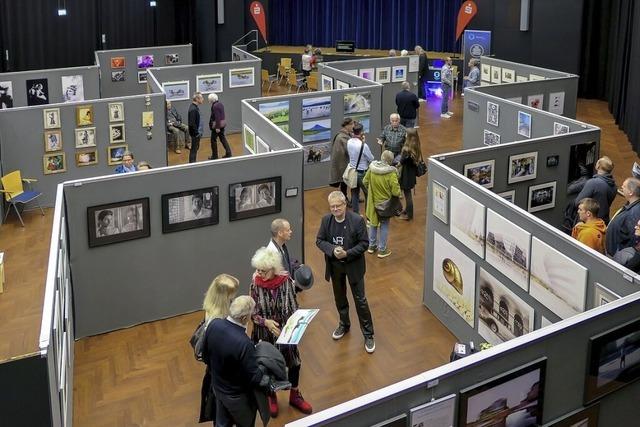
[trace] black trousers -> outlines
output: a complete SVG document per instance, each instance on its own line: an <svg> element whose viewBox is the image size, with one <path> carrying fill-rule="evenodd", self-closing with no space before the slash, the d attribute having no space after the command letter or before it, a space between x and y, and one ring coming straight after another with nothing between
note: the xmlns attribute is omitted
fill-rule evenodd
<svg viewBox="0 0 640 427"><path fill-rule="evenodd" d="M216 393L216 418L215 427L232 427L234 424L238 427L253 427L255 423L257 407L254 397L249 395L244 394L232 396Z"/></svg>
<svg viewBox="0 0 640 427"><path fill-rule="evenodd" d="M211 159L217 159L218 157L217 143L217 139L219 139L225 151L224 158L232 157L232 152L225 135L225 128L221 128L219 133L214 129L212 130L211 139L211 146L212 154Z"/></svg>
<svg viewBox="0 0 640 427"><path fill-rule="evenodd" d="M189 163L193 163L196 162L198 149L199 149L200 141L201 136L192 136L191 139L191 148L189 154Z"/></svg>
<svg viewBox="0 0 640 427"><path fill-rule="evenodd" d="M413 217L414 209L412 197L412 190L410 189L403 189L404 196L405 200L405 207L404 211L408 218L412 219Z"/></svg>
<svg viewBox="0 0 640 427"><path fill-rule="evenodd" d="M345 269L343 263L332 262L332 271L331 278L336 308L339 314L340 324L347 329L350 329L349 306L346 292L347 282L347 278ZM359 321L362 332L365 337L373 337L374 331L371 313L368 304L365 294L365 288L364 276L362 279L354 283L349 282Z"/></svg>

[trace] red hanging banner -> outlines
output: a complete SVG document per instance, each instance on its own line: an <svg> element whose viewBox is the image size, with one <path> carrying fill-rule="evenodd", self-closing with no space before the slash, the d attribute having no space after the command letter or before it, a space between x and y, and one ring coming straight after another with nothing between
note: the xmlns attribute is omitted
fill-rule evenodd
<svg viewBox="0 0 640 427"><path fill-rule="evenodd" d="M456 35L456 40L458 40L466 27L477 12L477 6L475 2L471 0L466 1L462 4L458 14L457 20Z"/></svg>
<svg viewBox="0 0 640 427"><path fill-rule="evenodd" d="M264 9L263 5L258 1L253 1L250 5L250 13L254 20L262 36L266 43L267 43L266 21Z"/></svg>

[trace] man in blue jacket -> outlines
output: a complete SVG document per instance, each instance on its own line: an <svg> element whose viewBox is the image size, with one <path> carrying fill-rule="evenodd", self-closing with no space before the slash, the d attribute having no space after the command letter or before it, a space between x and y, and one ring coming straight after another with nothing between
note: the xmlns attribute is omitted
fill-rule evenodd
<svg viewBox="0 0 640 427"><path fill-rule="evenodd" d="M597 217L603 219L605 223L609 223L609 214L610 206L616 195L616 185L615 180L611 174L614 167L613 163L609 157L605 156L597 160L595 168L597 173L587 181L575 200L575 207L577 208L581 200L585 198L591 198L596 200L600 207Z"/></svg>

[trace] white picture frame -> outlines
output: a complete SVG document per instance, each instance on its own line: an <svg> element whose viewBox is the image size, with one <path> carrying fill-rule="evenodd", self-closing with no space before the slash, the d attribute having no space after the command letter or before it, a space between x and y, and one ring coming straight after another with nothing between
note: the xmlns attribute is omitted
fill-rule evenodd
<svg viewBox="0 0 640 427"><path fill-rule="evenodd" d="M528 291L530 259L531 234L522 228L490 209L487 209L486 244L486 254L485 258L487 262L525 291ZM512 200L515 196L515 190L511 190Z"/></svg>
<svg viewBox="0 0 640 427"><path fill-rule="evenodd" d="M261 138L258 136L256 136L256 145L257 153L266 153L270 152L270 148L268 144Z"/></svg>
<svg viewBox="0 0 640 427"><path fill-rule="evenodd" d="M256 149L256 136L254 131L248 126L245 123L243 126L243 142L244 146L250 153L255 154L257 150Z"/></svg>
<svg viewBox="0 0 640 427"><path fill-rule="evenodd" d="M486 119L488 124L498 127L499 125L499 115L500 109L499 104L489 101L487 101L487 115Z"/></svg>
<svg viewBox="0 0 640 427"><path fill-rule="evenodd" d="M379 83L389 83L391 80L391 67L380 67L376 68L376 77L375 81Z"/></svg>
<svg viewBox="0 0 640 427"><path fill-rule="evenodd" d="M598 307L606 304L613 301L621 298L621 296L612 291L601 284L597 282L594 282L594 292L592 304L592 308Z"/></svg>
<svg viewBox="0 0 640 427"><path fill-rule="evenodd" d="M465 177L486 188L491 188L494 186L495 166L495 160L491 159L486 161L477 162L464 165L463 173Z"/></svg>
<svg viewBox="0 0 640 427"><path fill-rule="evenodd" d="M359 76L367 80L374 81L375 79L375 69L373 68L365 68L359 70Z"/></svg>
<svg viewBox="0 0 640 427"><path fill-rule="evenodd" d="M508 179L509 184L535 179L537 176L538 152L528 152L525 153L509 156Z"/></svg>
<svg viewBox="0 0 640 427"><path fill-rule="evenodd" d="M432 212L433 216L437 218L445 224L448 224L448 188L437 181L433 180L432 183L432 195L431 199L432 203Z"/></svg>
<svg viewBox="0 0 640 427"><path fill-rule="evenodd" d="M162 88L165 94L166 99L167 101L190 100L190 83L187 79L182 81L178 81L162 82Z"/></svg>
<svg viewBox="0 0 640 427"><path fill-rule="evenodd" d="M544 80L547 79L543 76L542 76L535 74L530 73L529 77L529 81L535 81Z"/></svg>
<svg viewBox="0 0 640 427"><path fill-rule="evenodd" d="M222 73L213 73L215 74L197 75L196 78L196 90L203 94L216 93L221 93L224 91L223 84L224 79Z"/></svg>
<svg viewBox="0 0 640 427"><path fill-rule="evenodd" d="M491 83L496 84L501 84L502 82L501 78L502 72L502 68L500 67L495 66L491 66Z"/></svg>
<svg viewBox="0 0 640 427"><path fill-rule="evenodd" d="M485 63L481 64L481 81L490 82L491 82L491 66Z"/></svg>
<svg viewBox="0 0 640 427"><path fill-rule="evenodd" d="M254 86L255 82L254 67L246 67L242 68L230 69L228 74L229 78L229 88L245 87Z"/></svg>
<svg viewBox="0 0 640 427"><path fill-rule="evenodd" d="M484 129L483 132L483 145L490 146L496 145L500 145L501 141L501 136L498 134L494 132Z"/></svg>
<svg viewBox="0 0 640 427"><path fill-rule="evenodd" d="M563 115L564 111L565 97L565 92L557 92L549 93L548 111L554 114Z"/></svg>
<svg viewBox="0 0 640 427"><path fill-rule="evenodd" d="M407 77L407 66L403 65L399 65L401 66L393 66L392 69L392 82L402 82L406 81Z"/></svg>
<svg viewBox="0 0 640 427"><path fill-rule="evenodd" d="M530 186L529 188L528 203L527 210L532 213L548 209L555 207L556 193L556 181Z"/></svg>
<svg viewBox="0 0 640 427"><path fill-rule="evenodd" d="M429 402L414 408L410 408L410 419L409 426L446 427L455 425L455 418L456 394L452 394Z"/></svg>
<svg viewBox="0 0 640 427"><path fill-rule="evenodd" d="M534 94L536 95L531 95L527 97L527 105L532 108L537 108L535 109L543 110L544 98L544 94Z"/></svg>
<svg viewBox="0 0 640 427"><path fill-rule="evenodd" d="M516 191L514 190L511 190L499 193L496 194L506 200L507 202L515 204L515 197Z"/></svg>
<svg viewBox="0 0 640 427"><path fill-rule="evenodd" d="M327 91L332 90L335 88L333 86L334 82L332 77L326 75L322 75L321 78L321 90L323 91Z"/></svg>
<svg viewBox="0 0 640 427"><path fill-rule="evenodd" d="M522 136L529 138L531 137L532 119L530 114L522 111L518 111L517 133Z"/></svg>
<svg viewBox="0 0 640 427"><path fill-rule="evenodd" d="M335 81L336 87L337 90L350 88L350 87L349 83L344 82L336 79Z"/></svg>
<svg viewBox="0 0 640 427"><path fill-rule="evenodd" d="M120 122L125 120L124 111L124 102L114 102L108 104L109 122Z"/></svg>
<svg viewBox="0 0 640 427"><path fill-rule="evenodd" d="M553 133L554 137L556 135L565 134L570 132L570 127L567 125L558 122L554 122L553 129Z"/></svg>
<svg viewBox="0 0 640 427"><path fill-rule="evenodd" d="M480 203L455 187L451 185L449 194L450 200L450 234L481 258L484 258L485 240L485 206Z"/></svg>
<svg viewBox="0 0 640 427"><path fill-rule="evenodd" d="M355 76L358 76L358 70L356 69L351 69L349 70L344 70L344 72Z"/></svg>
<svg viewBox="0 0 640 427"><path fill-rule="evenodd" d="M419 61L420 57L417 55L410 55L409 57L408 72L418 72L419 70Z"/></svg>
<svg viewBox="0 0 640 427"><path fill-rule="evenodd" d="M516 78L516 82L520 83L521 82L527 82L530 80L525 76L517 75Z"/></svg>
<svg viewBox="0 0 640 427"><path fill-rule="evenodd" d="M501 75L501 79L503 83L514 83L515 81L515 71L511 69L503 68L502 67Z"/></svg>
<svg viewBox="0 0 640 427"><path fill-rule="evenodd" d="M137 80L139 84L146 84L147 82L148 74L147 76L147 71L146 69L144 70L138 70L137 73Z"/></svg>

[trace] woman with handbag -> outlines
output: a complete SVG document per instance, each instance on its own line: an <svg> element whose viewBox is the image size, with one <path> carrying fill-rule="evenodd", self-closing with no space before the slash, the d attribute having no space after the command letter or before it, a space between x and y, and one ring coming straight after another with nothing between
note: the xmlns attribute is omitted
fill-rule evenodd
<svg viewBox="0 0 640 427"><path fill-rule="evenodd" d="M419 137L417 130L410 127L407 131L405 143L402 149L400 158L401 172L399 181L400 187L403 191L405 200L405 207L398 218L402 220L413 220L413 208L412 191L415 187L418 174L418 166L421 161L424 165L422 158L421 147Z"/></svg>
<svg viewBox="0 0 640 427"><path fill-rule="evenodd" d="M401 204L399 200L400 190L396 168L390 164L394 161L394 154L387 150L382 153L380 161L373 161L365 175L363 181L364 186L368 188L368 195L366 203L366 215L368 220L369 242L368 253L372 254L378 249L378 258L384 258L390 255L391 251L387 247L387 242L390 218L396 214L401 208Z"/></svg>
<svg viewBox="0 0 640 427"><path fill-rule="evenodd" d="M348 168L354 170L357 175L355 186L351 186L351 192L352 208L355 213L359 213L359 203L360 189L362 189L366 200L367 195L367 191L363 184L364 175L374 158L372 153L365 141L365 137L363 133L363 126L360 122L355 122L352 133L353 137L347 141L347 149L349 156L349 163Z"/></svg>

